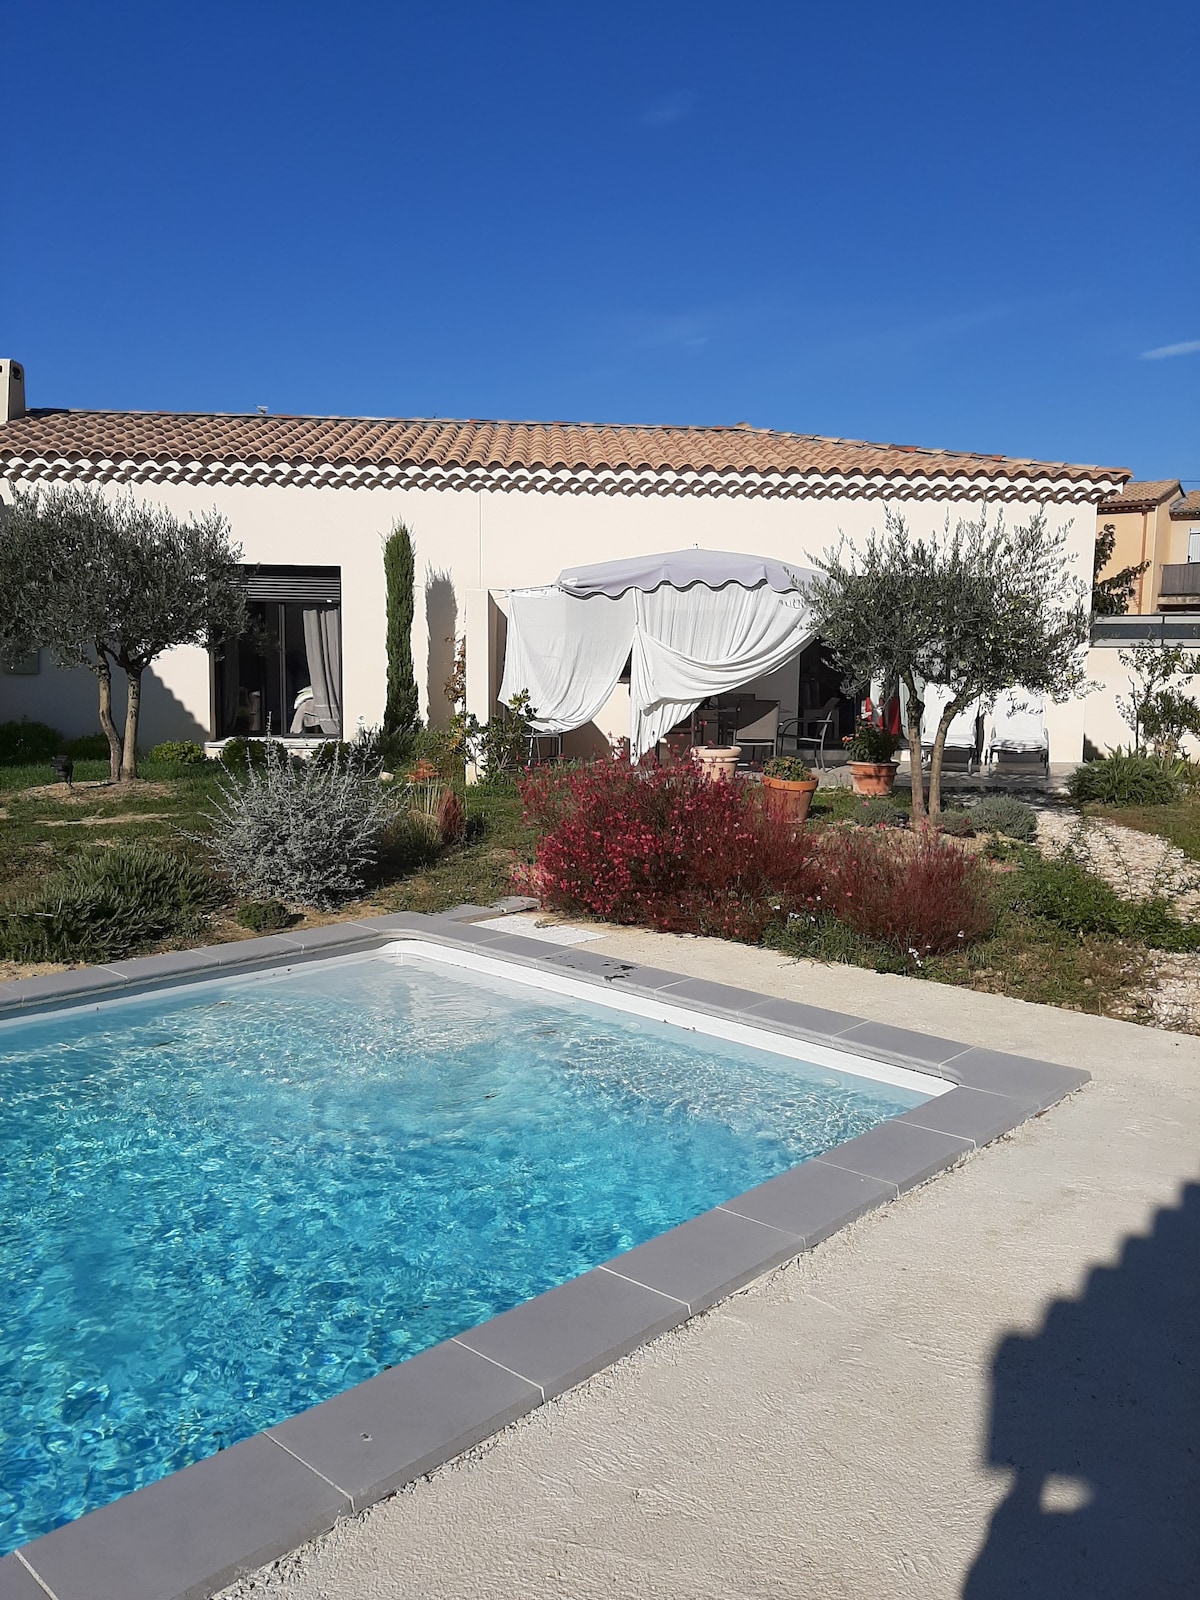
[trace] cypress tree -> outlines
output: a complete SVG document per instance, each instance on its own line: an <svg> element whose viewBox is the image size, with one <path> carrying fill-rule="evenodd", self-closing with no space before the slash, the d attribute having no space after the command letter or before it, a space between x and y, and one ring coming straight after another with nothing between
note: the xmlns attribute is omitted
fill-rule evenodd
<svg viewBox="0 0 1200 1600"><path fill-rule="evenodd" d="M383 555L386 595L387 627L387 696L383 725L384 733L392 737L409 738L419 725L419 700L413 665L411 641L415 598L415 559L412 538L405 524L397 521L384 543Z"/></svg>

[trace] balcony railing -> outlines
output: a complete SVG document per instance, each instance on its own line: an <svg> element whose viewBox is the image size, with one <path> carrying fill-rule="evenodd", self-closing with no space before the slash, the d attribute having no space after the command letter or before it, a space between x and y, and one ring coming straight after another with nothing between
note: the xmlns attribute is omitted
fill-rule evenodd
<svg viewBox="0 0 1200 1600"><path fill-rule="evenodd" d="M1200 561L1163 565L1160 597L1177 599L1192 598L1200 599Z"/></svg>

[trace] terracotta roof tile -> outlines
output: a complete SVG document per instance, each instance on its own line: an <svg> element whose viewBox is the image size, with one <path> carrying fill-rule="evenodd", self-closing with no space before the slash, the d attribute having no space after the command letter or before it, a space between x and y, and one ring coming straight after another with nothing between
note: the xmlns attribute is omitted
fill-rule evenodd
<svg viewBox="0 0 1200 1600"><path fill-rule="evenodd" d="M1152 509L1166 501L1179 495L1181 486L1178 480L1153 480L1125 483L1122 488L1106 497L1100 504L1099 513L1109 512L1118 514Z"/></svg>
<svg viewBox="0 0 1200 1600"><path fill-rule="evenodd" d="M1172 503L1169 514L1172 519L1185 520L1200 520L1200 489L1191 491Z"/></svg>
<svg viewBox="0 0 1200 1600"><path fill-rule="evenodd" d="M558 473L581 471L808 475L1061 479L1080 481L1121 479L1127 471L783 432L740 424L729 426L617 425L565 422L501 422L484 420L335 418L274 415L103 412L42 410L0 426L0 465L42 460L197 463L230 461L320 466L524 470Z"/></svg>

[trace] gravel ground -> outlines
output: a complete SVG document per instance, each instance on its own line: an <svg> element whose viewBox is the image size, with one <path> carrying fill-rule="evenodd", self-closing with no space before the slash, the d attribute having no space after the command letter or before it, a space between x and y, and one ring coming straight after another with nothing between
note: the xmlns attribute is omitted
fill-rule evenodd
<svg viewBox="0 0 1200 1600"><path fill-rule="evenodd" d="M1038 845L1048 855L1070 847L1082 861L1127 899L1143 899L1159 895L1171 903L1181 918L1200 918L1200 865L1164 838L1093 818L1083 818L1059 811L1040 811ZM1130 1019L1146 1020L1144 1011L1138 1014L1137 1001L1148 1009L1152 1026L1200 1035L1200 954L1151 953L1148 967L1149 989L1136 997L1128 1012Z"/></svg>

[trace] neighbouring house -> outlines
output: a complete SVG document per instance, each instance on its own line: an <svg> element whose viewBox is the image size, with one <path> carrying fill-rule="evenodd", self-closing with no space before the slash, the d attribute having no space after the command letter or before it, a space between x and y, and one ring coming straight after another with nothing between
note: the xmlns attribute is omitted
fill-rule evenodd
<svg viewBox="0 0 1200 1600"><path fill-rule="evenodd" d="M1130 743L1130 730L1117 712L1117 697L1128 694L1129 675L1118 659L1118 652L1151 640L1200 650L1200 491L1185 492L1179 479L1128 482L1101 501L1097 511L1097 531L1111 525L1115 536L1113 553L1104 571L1108 574L1146 563L1125 616L1098 618L1093 626L1088 676L1102 687L1089 703L1087 725L1088 738L1101 749Z"/></svg>
<svg viewBox="0 0 1200 1600"><path fill-rule="evenodd" d="M380 543L397 518L409 525L417 549L418 591L413 643L424 712L437 724L450 716L442 687L452 671L456 638L466 636L467 706L483 719L493 710L501 681L508 590L551 583L565 567L698 547L807 565L842 535L861 540L895 505L919 533L988 507L1013 519L1039 508L1069 527L1069 556L1079 575L1090 577L1097 510L1129 477L1125 470L803 435L749 426L674 426L87 411L26 407L20 364L0 361L0 482L5 489L86 480L164 503L179 515L216 507L227 517L250 565L255 633L216 662L198 648L179 649L160 658L143 693L145 743L172 736L211 740L239 733L345 733L381 720L385 693L385 606ZM75 734L95 729L94 686L88 673L62 673L44 652L0 676L0 720L28 714ZM748 690L779 702L784 716L817 712L838 692L817 645ZM1086 701L1046 708L1053 761L1077 761L1083 749ZM628 731L628 703L619 686L612 703L566 745L580 751Z"/></svg>

